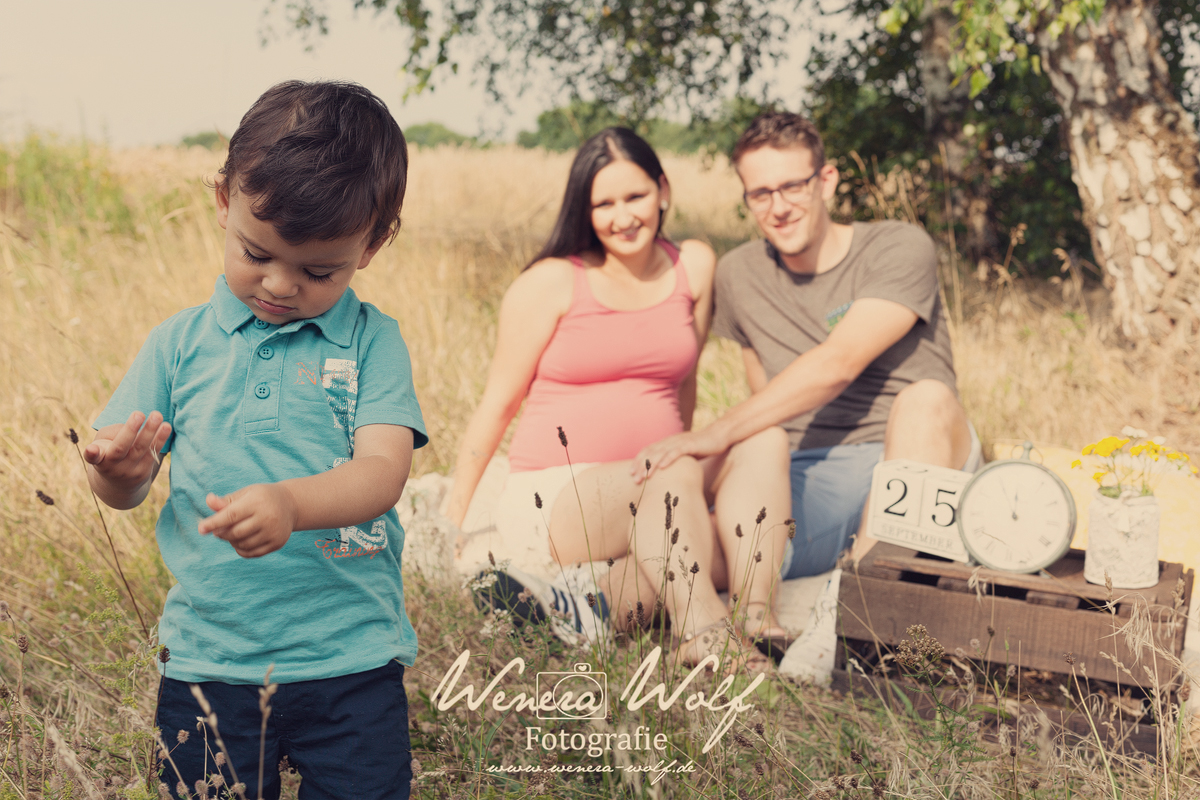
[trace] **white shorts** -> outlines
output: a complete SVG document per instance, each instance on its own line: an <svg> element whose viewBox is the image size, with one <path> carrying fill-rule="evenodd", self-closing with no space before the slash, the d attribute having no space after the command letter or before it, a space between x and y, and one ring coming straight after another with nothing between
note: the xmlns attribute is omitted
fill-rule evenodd
<svg viewBox="0 0 1200 800"><path fill-rule="evenodd" d="M583 463L530 471L514 472L509 474L492 517L492 525L473 535L457 558L463 568L471 572L487 563L489 551L498 564L504 560L530 574L551 582L562 571L550 552L548 524L554 504L562 491L572 491L572 478L598 463ZM541 499L541 508L536 507L535 494Z"/></svg>

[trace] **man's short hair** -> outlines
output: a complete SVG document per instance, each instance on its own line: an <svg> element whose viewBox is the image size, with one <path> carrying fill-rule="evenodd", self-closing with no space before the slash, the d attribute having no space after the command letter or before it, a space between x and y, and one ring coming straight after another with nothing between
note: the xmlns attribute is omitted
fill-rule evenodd
<svg viewBox="0 0 1200 800"><path fill-rule="evenodd" d="M731 154L731 161L735 166L746 153L765 147L784 149L791 147L803 147L811 152L814 166L818 168L824 165L825 159L824 146L820 134L812 122L801 115L788 112L768 111L755 118L736 142Z"/></svg>
<svg viewBox="0 0 1200 800"><path fill-rule="evenodd" d="M368 90L354 83L289 81L272 86L247 111L229 142L228 156L215 182L221 191L242 191L251 198L254 217L273 224L280 237L294 245L313 240L332 240L363 232L374 246L395 236L405 192L408 160L405 138L384 103Z"/></svg>

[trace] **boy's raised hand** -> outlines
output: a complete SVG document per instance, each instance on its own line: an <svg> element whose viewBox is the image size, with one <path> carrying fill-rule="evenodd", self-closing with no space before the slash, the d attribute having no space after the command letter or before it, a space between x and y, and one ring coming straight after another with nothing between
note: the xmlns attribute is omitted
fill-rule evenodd
<svg viewBox="0 0 1200 800"><path fill-rule="evenodd" d="M246 558L257 558L280 549L286 544L295 524L297 513L295 498L289 490L279 484L253 484L223 497L210 492L206 498L207 505L216 513L200 522L199 533L212 534L231 543L239 556Z"/></svg>
<svg viewBox="0 0 1200 800"><path fill-rule="evenodd" d="M116 494L136 497L135 505L143 499L150 482L157 473L161 460L160 452L172 432L171 424L164 422L161 412L153 411L148 418L141 411L134 411L125 423L106 426L98 431L95 438L83 451L83 457L100 479Z"/></svg>

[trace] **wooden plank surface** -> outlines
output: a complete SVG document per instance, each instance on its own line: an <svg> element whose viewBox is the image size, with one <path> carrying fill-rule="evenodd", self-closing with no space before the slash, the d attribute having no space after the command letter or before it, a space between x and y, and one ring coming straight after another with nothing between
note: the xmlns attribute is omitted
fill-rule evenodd
<svg viewBox="0 0 1200 800"><path fill-rule="evenodd" d="M1065 655L1074 654L1076 670L1086 670L1086 676L1124 684L1151 685L1155 674L1163 685L1175 675L1167 659L1143 650L1141 664L1116 630L1126 621L1103 611L1067 609L1036 605L1013 599L943 591L933 586L865 577L848 570L842 575L840 592L839 635L894 646L905 637L908 626L922 623L950 654L960 647L971 657L977 657L971 640L977 640L992 662L1018 664L1023 667L1066 673L1072 671ZM1182 642L1180 632L1186 621L1180 614L1152 624L1154 640L1163 651L1180 654ZM1102 655L1102 651L1116 657L1133 674L1127 674ZM989 637L989 625L996 633Z"/></svg>
<svg viewBox="0 0 1200 800"><path fill-rule="evenodd" d="M1042 574L1025 574L1000 571L927 557L919 557L916 551L889 543L876 543L859 564L859 573L867 576L900 580L905 572L963 581L975 580L993 585L1075 597L1100 603L1112 600L1120 605L1144 601L1151 605L1172 605L1176 582L1183 574L1182 564L1160 561L1160 581L1155 586L1142 589L1114 589L1111 594L1105 586L1088 583L1083 576L1084 551L1071 550ZM947 587L957 590L957 586L947 583Z"/></svg>

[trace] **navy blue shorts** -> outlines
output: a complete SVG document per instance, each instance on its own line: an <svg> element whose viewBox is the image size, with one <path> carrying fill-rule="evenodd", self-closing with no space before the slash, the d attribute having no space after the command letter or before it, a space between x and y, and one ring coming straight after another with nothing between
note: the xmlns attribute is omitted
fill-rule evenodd
<svg viewBox="0 0 1200 800"><path fill-rule="evenodd" d="M407 800L410 796L412 758L408 729L408 705L403 683L404 667L394 660L377 669L338 677L279 685L271 701L272 711L267 725L262 799L274 800L281 795L279 765L283 756L301 773L300 800ZM194 797L196 782L219 772L225 786L234 784L234 778L228 764L218 767L214 760L219 750L207 725L198 730L197 717L203 714L187 683L166 677L161 680L156 722L171 756L160 763L160 780L174 792L181 778ZM220 733L247 798L257 798L261 720L258 686L206 682L198 684L216 715ZM186 741L179 743L179 731L187 731ZM210 788L209 797L219 794Z"/></svg>

